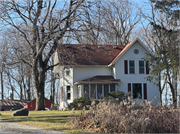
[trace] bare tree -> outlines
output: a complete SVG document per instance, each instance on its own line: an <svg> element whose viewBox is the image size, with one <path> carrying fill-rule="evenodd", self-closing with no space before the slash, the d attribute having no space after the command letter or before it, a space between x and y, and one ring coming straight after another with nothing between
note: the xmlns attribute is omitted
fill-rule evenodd
<svg viewBox="0 0 180 134"><path fill-rule="evenodd" d="M1 1L1 6L2 10L1 17L2 23L5 25L9 25L18 30L20 34L26 41L29 46L31 50L32 58L32 63L28 60L27 60L22 57L21 56L21 60L27 64L32 68L33 80L36 92L36 110L44 110L44 95L45 77L47 70L51 69L54 65L49 67L48 64L49 60L55 51L59 40L63 37L68 30L71 30L71 25L75 19L77 14L77 10L82 4L85 0L70 0L69 2L65 1L63 6L61 1L53 0L55 1L47 0L48 1L42 0L36 0L16 1L12 0L10 1ZM46 47L51 41L51 48L47 50ZM23 28L26 27L26 29Z"/></svg>
<svg viewBox="0 0 180 134"><path fill-rule="evenodd" d="M100 0L96 1L86 2L83 7L81 11L81 20L84 20L78 22L78 31L74 31L74 36L76 41L81 44L104 44L121 45L125 45L129 43L134 30L136 25L137 25L141 18L140 15L140 11L133 2L131 2L128 0L109 0L103 1Z"/></svg>
<svg viewBox="0 0 180 134"><path fill-rule="evenodd" d="M102 23L103 17L101 11L101 5L102 7L101 1L90 1L92 2L86 1L86 2L83 6L81 12L81 17L82 17L79 22L78 20L77 26L78 24L78 30L74 31L74 39L80 44L100 44L102 43L100 35L102 30Z"/></svg>
<svg viewBox="0 0 180 134"><path fill-rule="evenodd" d="M144 26L145 33L144 40L155 55L156 56L149 55L148 61L149 60L154 64L150 64L152 68L151 75L148 80L154 80L159 86L160 100L162 105L162 101L161 96L165 86L167 84L169 85L172 96L172 102L175 108L177 107L177 85L179 65L179 55L178 44L179 40L178 38L179 34L178 33L177 26L172 24L172 20L165 14L162 12L157 11L159 10L155 10L155 7L153 3L150 3L151 9L151 14L146 15L142 13L147 20L148 20L150 25L147 25L147 27ZM160 84L163 79L163 85Z"/></svg>
<svg viewBox="0 0 180 134"><path fill-rule="evenodd" d="M106 44L125 45L129 43L131 39L130 39L133 30L140 20L141 19L138 8L133 4L135 3L128 1L130 0L108 0L104 2L103 1L102 7L101 14L103 17L103 26L102 26L104 30L102 34L103 35L103 39Z"/></svg>

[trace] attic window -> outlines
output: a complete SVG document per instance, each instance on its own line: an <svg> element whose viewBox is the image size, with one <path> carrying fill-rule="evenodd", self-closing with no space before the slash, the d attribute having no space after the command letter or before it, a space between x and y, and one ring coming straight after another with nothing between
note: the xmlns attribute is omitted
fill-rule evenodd
<svg viewBox="0 0 180 134"><path fill-rule="evenodd" d="M139 50L138 49L134 49L134 53L137 54L139 53Z"/></svg>
<svg viewBox="0 0 180 134"><path fill-rule="evenodd" d="M85 44L84 46L83 44L82 48L86 48Z"/></svg>

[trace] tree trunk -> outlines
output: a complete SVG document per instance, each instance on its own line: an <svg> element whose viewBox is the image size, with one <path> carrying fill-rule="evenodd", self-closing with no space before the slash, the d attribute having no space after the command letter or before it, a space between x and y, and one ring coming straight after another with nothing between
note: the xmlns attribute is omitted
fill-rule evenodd
<svg viewBox="0 0 180 134"><path fill-rule="evenodd" d="M166 84L166 88L165 99L165 104L167 105L168 104L167 101L167 93L168 89Z"/></svg>
<svg viewBox="0 0 180 134"><path fill-rule="evenodd" d="M41 83L40 85L42 86L37 87L39 88L35 87L36 93L36 106L35 111L42 110L44 110L44 87Z"/></svg>
<svg viewBox="0 0 180 134"><path fill-rule="evenodd" d="M173 85L170 83L168 83L170 87L172 98L172 102L174 110L175 109L177 108L177 98Z"/></svg>
<svg viewBox="0 0 180 134"><path fill-rule="evenodd" d="M23 85L19 84L20 88L20 100L24 99L23 98L23 92L22 94L23 91L22 86Z"/></svg>
<svg viewBox="0 0 180 134"><path fill-rule="evenodd" d="M3 78L3 67L2 65L1 76L1 98L3 101L4 97L4 91Z"/></svg>
<svg viewBox="0 0 180 134"><path fill-rule="evenodd" d="M174 80L173 84L174 90L174 100L173 105L174 103L174 108L177 108L177 83L178 77L177 79L178 72L177 74L178 70L179 69L175 70L174 74L172 75L174 75L173 80Z"/></svg>
<svg viewBox="0 0 180 134"><path fill-rule="evenodd" d="M31 89L30 84L31 80L30 82L31 78L31 77L32 76L28 75L27 82L27 89L28 87L27 92L27 100L31 100L31 92L30 87Z"/></svg>
<svg viewBox="0 0 180 134"><path fill-rule="evenodd" d="M40 110L44 110L44 95L45 79L45 74L46 76L45 70L45 66L42 65L41 67L40 65L38 70L36 64L34 64L32 72L33 72L33 82L35 87L36 95L36 106L35 110L37 111Z"/></svg>
<svg viewBox="0 0 180 134"><path fill-rule="evenodd" d="M162 95L161 82L161 74L159 72L159 96L160 102L160 106L162 106Z"/></svg>
<svg viewBox="0 0 180 134"><path fill-rule="evenodd" d="M14 97L14 88L11 82L10 73L8 71L7 75L9 80L9 82L11 89L12 93L11 93L10 97L13 101ZM9 94L8 93L8 95L9 95Z"/></svg>

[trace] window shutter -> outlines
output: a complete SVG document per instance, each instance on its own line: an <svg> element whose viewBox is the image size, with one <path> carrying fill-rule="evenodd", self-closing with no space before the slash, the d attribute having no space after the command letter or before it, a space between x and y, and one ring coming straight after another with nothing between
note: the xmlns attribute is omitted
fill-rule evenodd
<svg viewBox="0 0 180 134"><path fill-rule="evenodd" d="M149 61L146 61L146 74L149 74Z"/></svg>
<svg viewBox="0 0 180 134"><path fill-rule="evenodd" d="M143 84L144 92L144 99L147 99L147 84L145 83Z"/></svg>
<svg viewBox="0 0 180 134"><path fill-rule="evenodd" d="M128 74L128 64L127 60L124 60L124 73L127 74Z"/></svg>
<svg viewBox="0 0 180 134"><path fill-rule="evenodd" d="M131 83L128 83L128 94L130 92L131 94Z"/></svg>

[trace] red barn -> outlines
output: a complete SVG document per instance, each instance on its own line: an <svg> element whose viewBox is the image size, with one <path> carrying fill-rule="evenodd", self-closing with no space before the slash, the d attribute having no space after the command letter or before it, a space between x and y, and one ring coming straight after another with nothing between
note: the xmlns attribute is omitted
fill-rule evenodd
<svg viewBox="0 0 180 134"><path fill-rule="evenodd" d="M35 110L36 106L36 99L33 100L28 103L26 103L28 104L23 107L26 108L30 111ZM52 108L52 106L53 102L52 102L46 98L44 98L44 107L47 108Z"/></svg>

